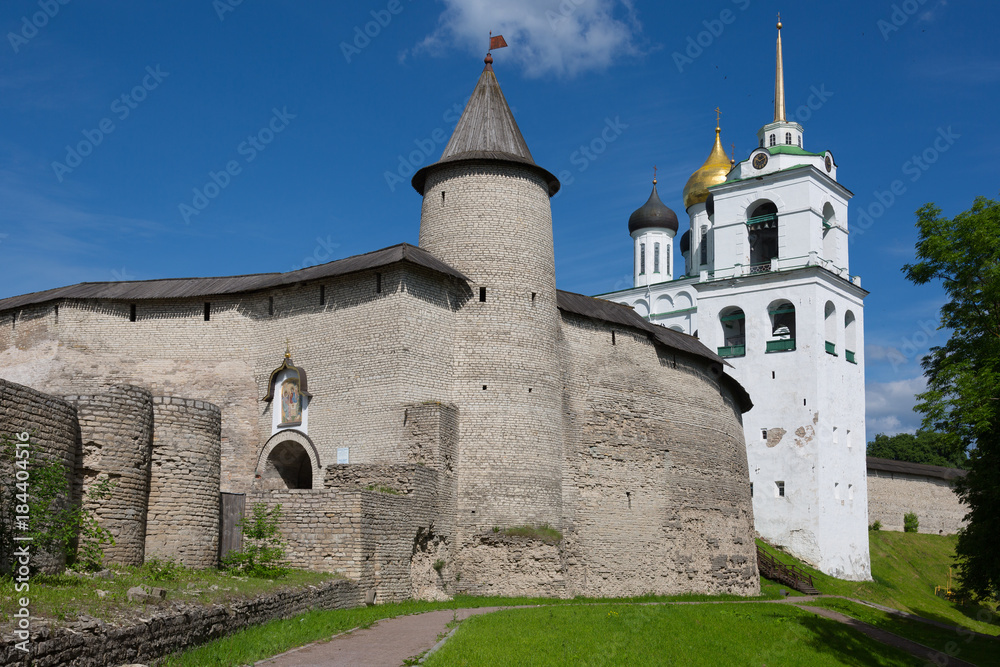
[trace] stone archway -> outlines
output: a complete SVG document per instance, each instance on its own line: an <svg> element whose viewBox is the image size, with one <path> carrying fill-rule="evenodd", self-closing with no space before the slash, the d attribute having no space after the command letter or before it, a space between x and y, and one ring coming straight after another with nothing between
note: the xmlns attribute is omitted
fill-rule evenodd
<svg viewBox="0 0 1000 667"><path fill-rule="evenodd" d="M264 446L259 457L255 476L258 484L265 489L309 489L322 487L321 467L315 447L307 435L295 430L283 430L273 435Z"/></svg>

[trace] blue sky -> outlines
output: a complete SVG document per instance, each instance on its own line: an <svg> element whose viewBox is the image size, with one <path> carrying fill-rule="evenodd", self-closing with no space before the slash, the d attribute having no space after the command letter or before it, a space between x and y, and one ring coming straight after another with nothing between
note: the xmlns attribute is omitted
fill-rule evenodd
<svg viewBox="0 0 1000 667"><path fill-rule="evenodd" d="M969 208L977 195L998 196L995 160L1000 83L999 6L992 2L931 0L774 3L762 0L717 0L695 3L606 0L378 0L370 2L191 0L159 4L104 0L4 0L0 13L0 218L1 298L78 282L286 271L399 243L417 243L421 199L408 184L411 171L437 159L481 69L489 30L503 34L511 47L494 52L496 73L537 162L562 178L563 190L553 201L558 287L591 295L631 286L630 213L645 202L654 163L659 169L659 192L667 204L682 214L681 189L712 147L716 105L722 108L723 141L741 160L756 144L755 131L772 117L775 15L782 12L788 112L805 126L805 149L834 152L841 182L857 195L851 203L851 269L871 292L866 302L868 434L914 430L920 419L910 409L923 383L918 359L946 335L936 330L942 290L908 285L899 268L913 257L915 209L934 201L950 216Z"/></svg>

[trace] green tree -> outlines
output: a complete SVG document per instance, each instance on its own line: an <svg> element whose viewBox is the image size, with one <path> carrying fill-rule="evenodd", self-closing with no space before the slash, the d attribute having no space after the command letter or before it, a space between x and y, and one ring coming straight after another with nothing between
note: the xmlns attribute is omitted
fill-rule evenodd
<svg viewBox="0 0 1000 667"><path fill-rule="evenodd" d="M914 434L902 433L891 436L880 434L867 444L867 455L892 460L956 468L966 468L968 456L959 439L950 434L920 429Z"/></svg>
<svg viewBox="0 0 1000 667"><path fill-rule="evenodd" d="M918 286L940 280L949 299L941 309L941 327L952 332L944 345L932 348L922 363L928 382L928 390L918 396L917 410L924 414L924 428L947 433L957 438L969 452L968 475L955 486L968 511L968 526L960 532L956 552L961 568L961 585L965 592L981 598L1000 598L1000 551L997 547L997 537L1000 533L1000 203L980 196L971 209L950 219L942 216L939 208L930 203L917 210L918 241L916 245L916 262L902 267L906 277Z"/></svg>

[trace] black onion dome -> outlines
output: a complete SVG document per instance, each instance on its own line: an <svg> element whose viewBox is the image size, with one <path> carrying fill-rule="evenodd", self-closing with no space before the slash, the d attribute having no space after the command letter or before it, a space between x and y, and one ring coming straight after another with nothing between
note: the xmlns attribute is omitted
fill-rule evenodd
<svg viewBox="0 0 1000 667"><path fill-rule="evenodd" d="M629 219L629 233L633 234L639 230L647 228L662 228L669 229L675 232L678 230L678 219L674 211L665 205L660 199L657 192L655 180L652 191L646 203L632 214Z"/></svg>
<svg viewBox="0 0 1000 667"><path fill-rule="evenodd" d="M690 251L690 230L684 232L680 239L680 251L682 255Z"/></svg>

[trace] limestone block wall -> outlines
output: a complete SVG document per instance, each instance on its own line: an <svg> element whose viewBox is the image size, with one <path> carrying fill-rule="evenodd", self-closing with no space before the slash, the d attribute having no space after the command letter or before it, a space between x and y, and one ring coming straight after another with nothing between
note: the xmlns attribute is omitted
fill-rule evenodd
<svg viewBox="0 0 1000 667"><path fill-rule="evenodd" d="M344 609L360 606L364 601L362 593L353 581L337 580L302 589L286 589L228 605L187 605L162 611L150 609L149 620L122 627L92 619L71 623L67 626L53 629L33 624L29 653L24 653L14 647L15 640L9 632L4 633L5 644L0 645L0 667L35 667L55 665L71 665L75 667L92 667L144 663L155 664L158 658L277 619L288 618L313 610Z"/></svg>
<svg viewBox="0 0 1000 667"><path fill-rule="evenodd" d="M146 526L153 441L153 398L148 390L133 386L124 385L101 388L98 394L66 396L66 400L76 405L79 419L82 446L77 464L76 482L80 485L83 504L114 537L115 543L104 548L105 562L124 565L141 565L144 561ZM107 478L114 486L109 499L96 501L87 497L93 484Z"/></svg>
<svg viewBox="0 0 1000 667"><path fill-rule="evenodd" d="M869 469L867 478L868 494L868 519L870 523L880 521L884 530L903 531L903 516L909 512L915 513L919 521L918 533L953 534L966 524L964 517L968 510L960 501L949 481L933 477Z"/></svg>
<svg viewBox="0 0 1000 667"><path fill-rule="evenodd" d="M558 524L561 518L562 426L560 418L562 389L557 352L559 317L556 301L552 225L547 182L530 168L485 162L438 166L427 175L421 214L420 246L464 273L473 282L473 297L457 312L453 399L462 416L459 426L458 524L471 533L495 525Z"/></svg>
<svg viewBox="0 0 1000 667"><path fill-rule="evenodd" d="M451 386L454 307L462 300L460 284L417 266L399 264L297 287L273 291L275 317L261 320L255 371L259 397L265 396L270 372L280 364L287 340L295 364L306 369L312 398L309 404L309 437L317 447L321 467L337 462L337 448L348 447L350 463L405 463L410 455L398 434L405 404L450 400ZM271 433L273 405L261 403L257 423L263 442ZM325 303L320 304L320 287Z"/></svg>
<svg viewBox="0 0 1000 667"><path fill-rule="evenodd" d="M72 488L77 450L80 436L76 408L69 402L22 385L0 379L0 434L16 442L16 434L26 432L30 434L30 441L33 445L29 457L57 462L65 469L67 488ZM38 553L34 557L32 562L44 571L58 571L64 564L64 557ZM11 564L11 554L0 553L0 572L8 572ZM6 479L12 479L15 471L5 466L0 466L0 474ZM9 517L13 509L8 505L10 499L4 497L1 510ZM68 495L62 502L70 502L72 498Z"/></svg>
<svg viewBox="0 0 1000 667"><path fill-rule="evenodd" d="M282 490L256 490L247 494L246 511L249 515L254 504L265 503L269 509L281 504L282 518L278 525L287 546L286 561L290 566L337 573L356 581L362 580L361 532L362 528L361 491L336 489L286 489Z"/></svg>
<svg viewBox="0 0 1000 667"><path fill-rule="evenodd" d="M252 361L257 323L266 309L266 298L241 296L137 301L135 322L130 321L130 302L73 300L27 307L18 312L16 327L9 327L10 312L2 316L8 326L0 326L0 376L57 395L89 395L99 386L129 384L147 388L155 395L180 395L211 402L224 410L223 437L228 445L223 453L224 481L227 490L242 491L250 483L259 443L257 429L258 406ZM210 303L210 320L204 321L204 303Z"/></svg>
<svg viewBox="0 0 1000 667"><path fill-rule="evenodd" d="M656 347L644 335L564 313L562 357L565 388L566 473L564 477L564 554L570 595L633 595L642 593L723 592L754 595L759 589L746 455L740 408L706 362Z"/></svg>
<svg viewBox="0 0 1000 667"><path fill-rule="evenodd" d="M217 406L199 400L153 396L154 426L151 477L145 545L146 557L173 558L190 567L209 567L217 562L219 527L220 455L221 413Z"/></svg>

